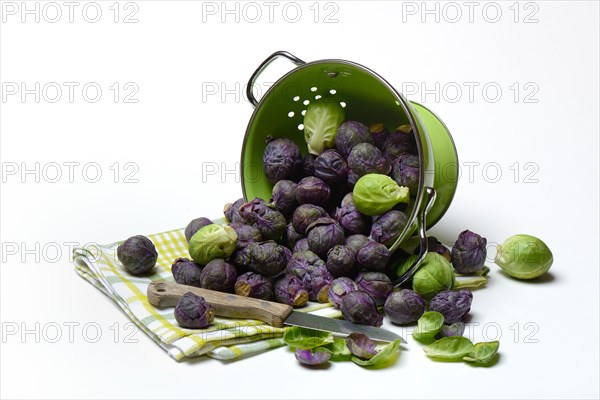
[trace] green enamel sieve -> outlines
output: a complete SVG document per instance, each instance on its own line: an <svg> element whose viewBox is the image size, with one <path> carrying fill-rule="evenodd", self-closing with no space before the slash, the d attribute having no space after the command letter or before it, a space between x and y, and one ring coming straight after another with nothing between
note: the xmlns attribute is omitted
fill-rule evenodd
<svg viewBox="0 0 600 400"><path fill-rule="evenodd" d="M247 97L254 109L246 131L241 154L241 179L243 194L246 201L259 197L269 201L273 187L264 174L262 156L268 137L285 137L295 141L306 155L307 151L302 123L305 110L310 103L323 98L340 103L345 109L346 120L356 120L367 124L381 122L391 130L400 125L409 124L414 132L420 161L420 173L419 188L407 211L408 222L397 240L390 248L391 253L407 244L411 237L416 237L419 249L417 258L408 270L393 282L397 287L412 276L428 251L426 230L438 222L450 206L458 182L458 156L453 140L447 128L439 118L425 106L408 100L377 73L359 64L347 60L331 59L305 62L285 51L277 51L260 64L249 80L247 87ZM259 101L254 97L253 88L260 75L277 58L285 58L297 66L276 81Z"/></svg>

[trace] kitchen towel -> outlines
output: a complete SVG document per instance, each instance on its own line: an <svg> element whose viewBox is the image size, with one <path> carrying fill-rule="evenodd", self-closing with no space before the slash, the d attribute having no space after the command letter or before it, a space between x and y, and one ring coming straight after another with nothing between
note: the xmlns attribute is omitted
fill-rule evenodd
<svg viewBox="0 0 600 400"><path fill-rule="evenodd" d="M158 259L152 275L140 277L129 274L120 263L116 255L117 248L120 242L99 246L76 248L74 252L74 265L78 274L115 302L136 325L170 355L176 360L204 355L217 359L230 360L284 345L282 336L286 328L276 328L259 321L221 318L217 317L208 329L192 330L179 327L174 317L173 308L157 309L149 303L146 294L148 284L153 281L175 282L170 268L176 258L189 256L183 228L147 236L157 248ZM310 312L329 307L331 305L313 304L298 311Z"/></svg>

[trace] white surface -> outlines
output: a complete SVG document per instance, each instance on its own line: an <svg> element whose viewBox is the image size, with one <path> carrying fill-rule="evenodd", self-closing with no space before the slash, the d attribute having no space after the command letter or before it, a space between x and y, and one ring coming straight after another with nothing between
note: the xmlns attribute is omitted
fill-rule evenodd
<svg viewBox="0 0 600 400"><path fill-rule="evenodd" d="M458 1L463 19L452 24L453 10L439 2L441 21L401 13L422 7L421 2L337 2L313 21L312 2L297 3L303 12L298 24L284 21L281 2L269 24L266 4L257 3L265 14L257 24L207 15L204 23L202 2L136 1L138 24L113 23L112 2L98 2L104 13L97 24L85 22L76 7L73 24L68 22L68 9L63 5L63 19L55 24L4 14L0 41L2 82L32 83L96 82L104 89L100 102L87 103L76 89L73 104L65 96L57 104L12 96L1 103L1 160L5 169L16 163L99 163L104 174L98 183L85 182L78 168L72 184L65 175L58 184L3 174L1 197L1 238L3 245L1 276L1 397L6 398L283 398L395 398L399 397L486 398L595 398L599 397L598 152L598 36L598 3L557 1L520 3L519 23L514 22L513 2L498 2L503 14L498 23L485 22L481 2L469 23L467 6ZM487 289L475 292L471 321L481 324L473 329L474 340L495 336L494 325L501 330L500 361L490 369L430 361L411 338L394 368L370 372L351 363L335 363L327 370L302 369L285 348L229 364L206 359L177 364L139 332L132 337L138 343L126 343L127 319L111 302L74 274L66 243L110 242L140 233L153 233L182 226L195 216L219 216L223 204L240 196L240 186L234 175L202 181L202 163L224 163L230 170L237 163L243 134L252 110L244 99L202 95L203 84L243 85L256 67L271 51L286 49L304 59L341 58L363 63L379 73L414 100L423 101L442 117L454 135L464 173L451 209L432 232L449 244L465 227L480 233L494 243L520 232L541 236L555 253L552 274L542 282L523 283L506 278L494 266ZM408 93L412 82L430 87L455 82L464 89L462 99L452 103L453 92L439 99ZM114 82L138 84L137 104L113 103L110 87ZM116 162L138 164L137 183L116 183L109 167ZM499 85L504 92L496 104L485 100L480 89L489 82ZM522 96L537 87L537 103L515 102L510 87L518 81ZM497 162L503 174L496 184L483 177L481 165ZM524 183L523 167L528 161L538 166L537 183ZM464 82L480 83L471 102ZM467 162L481 163L472 180L468 178ZM510 166L520 162L522 175L515 184ZM22 251L40 244L40 260ZM335 6L338 23L322 23ZM535 7L537 23L521 22ZM283 62L273 66L273 77L289 67ZM23 328L37 330L41 336L21 335ZM94 325L101 329L102 337L94 344ZM537 327L534 344L525 339ZM68 323L78 323L69 339ZM58 325L62 336L53 343ZM203 7L223 7L219 1ZM16 326L18 334L6 333Z"/></svg>

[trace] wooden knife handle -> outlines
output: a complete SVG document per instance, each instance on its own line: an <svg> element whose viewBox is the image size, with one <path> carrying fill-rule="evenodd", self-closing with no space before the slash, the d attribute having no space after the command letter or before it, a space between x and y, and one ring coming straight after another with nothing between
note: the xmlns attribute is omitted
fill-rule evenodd
<svg viewBox="0 0 600 400"><path fill-rule="evenodd" d="M216 315L226 317L245 319L254 319L262 321L276 327L282 327L285 320L293 310L291 306L283 304L226 293L173 283L163 282L153 282L148 285L147 294L149 302L156 307L174 307L182 296L187 292L191 292L202 297L210 304L214 307Z"/></svg>

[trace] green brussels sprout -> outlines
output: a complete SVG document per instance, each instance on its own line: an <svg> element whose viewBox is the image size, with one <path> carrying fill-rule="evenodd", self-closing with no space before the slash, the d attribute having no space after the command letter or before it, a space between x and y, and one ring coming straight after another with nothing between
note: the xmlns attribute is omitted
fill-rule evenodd
<svg viewBox="0 0 600 400"><path fill-rule="evenodd" d="M142 235L136 235L128 239L117 247L117 257L127 271L134 275L142 275L148 273L155 266L158 256L158 254L154 245L150 239Z"/></svg>
<svg viewBox="0 0 600 400"><path fill-rule="evenodd" d="M318 101L311 104L307 109L303 120L305 141L306 141L309 153L316 155L321 154L324 150L329 149L334 147L336 133L337 129L344 120L344 110L339 103L330 101Z"/></svg>
<svg viewBox="0 0 600 400"><path fill-rule="evenodd" d="M524 234L519 234L506 239L502 245L498 245L495 262L506 274L519 279L533 279L542 275L548 271L552 265L553 261L553 255L549 248L543 241L536 237Z"/></svg>
<svg viewBox="0 0 600 400"><path fill-rule="evenodd" d="M358 211L365 215L371 216L380 215L390 210L398 203L408 203L410 197L408 188L399 186L393 179L386 175L378 174L367 174L360 178L356 183L353 190L353 200Z"/></svg>
<svg viewBox="0 0 600 400"><path fill-rule="evenodd" d="M223 226L216 224L211 224L202 228L190 238L189 251L190 255L194 261L202 265L208 264L211 260L221 258L227 258L236 250L237 235L235 230L228 226Z"/></svg>
<svg viewBox="0 0 600 400"><path fill-rule="evenodd" d="M413 276L412 281L412 289L427 300L431 299L438 293L443 291L452 289L454 285L455 277L454 271L450 263L444 257L437 253L427 253L420 266Z"/></svg>

